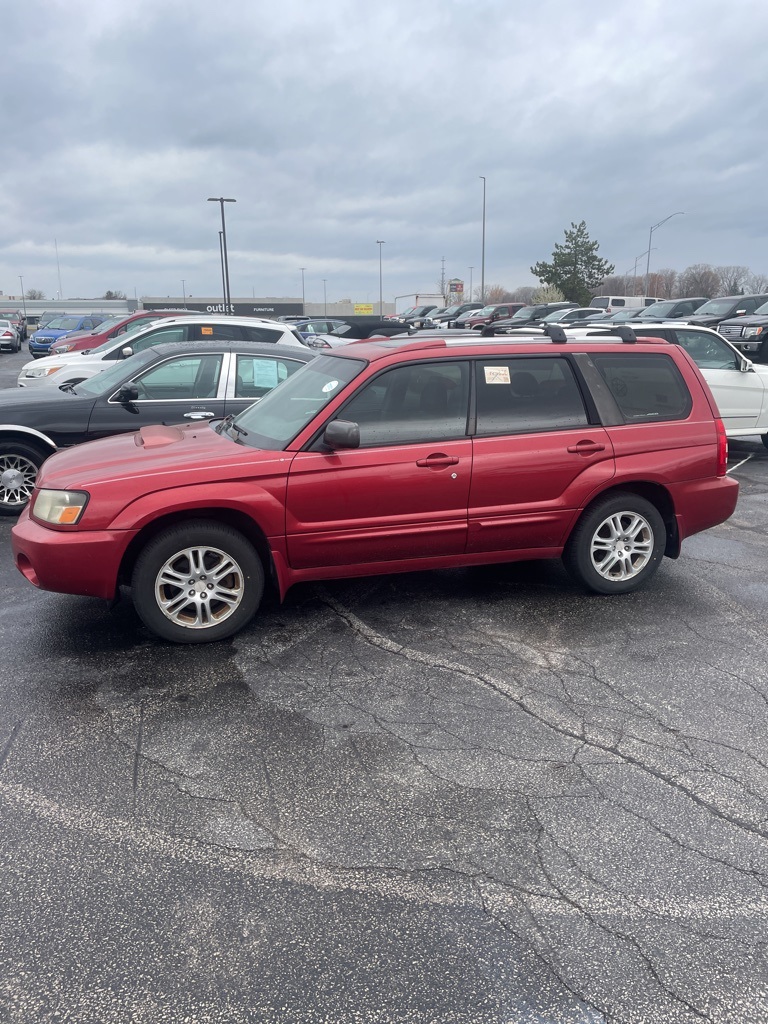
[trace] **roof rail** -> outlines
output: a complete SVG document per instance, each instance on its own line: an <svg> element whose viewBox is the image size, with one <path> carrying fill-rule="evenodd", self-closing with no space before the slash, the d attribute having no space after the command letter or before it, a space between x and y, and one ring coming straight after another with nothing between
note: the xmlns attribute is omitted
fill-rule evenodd
<svg viewBox="0 0 768 1024"><path fill-rule="evenodd" d="M588 336L602 337L613 336L619 337L623 343L636 343L638 339L633 328L623 324L619 324L611 328L597 328L590 330Z"/></svg>

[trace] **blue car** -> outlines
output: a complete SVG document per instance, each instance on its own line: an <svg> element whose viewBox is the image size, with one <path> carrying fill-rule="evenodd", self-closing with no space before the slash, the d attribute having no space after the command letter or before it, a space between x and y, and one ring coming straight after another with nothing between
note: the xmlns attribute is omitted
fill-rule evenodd
<svg viewBox="0 0 768 1024"><path fill-rule="evenodd" d="M48 355L52 343L65 335L79 331L85 331L92 330L104 321L110 315L106 313L91 313L83 315L75 314L63 314L51 320L44 328L37 331L30 337L28 344L29 353L34 358L38 358Z"/></svg>

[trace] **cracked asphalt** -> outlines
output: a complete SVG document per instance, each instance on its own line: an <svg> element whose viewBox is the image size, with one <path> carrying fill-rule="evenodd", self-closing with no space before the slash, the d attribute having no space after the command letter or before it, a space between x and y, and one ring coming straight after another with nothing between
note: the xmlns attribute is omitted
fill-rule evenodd
<svg viewBox="0 0 768 1024"><path fill-rule="evenodd" d="M251 627L230 641L202 648L169 646L144 631L127 598L116 605L35 591L13 568L8 542L12 520L0 521L3 655L0 665L0 1022L367 1024L764 1024L768 1019L768 634L768 450L757 439L732 444L730 470L742 483L739 506L729 523L685 542L681 559L665 562L649 588L622 598L585 597L554 562L297 586L282 606L270 599ZM11 386L24 355L0 357L0 386Z"/></svg>

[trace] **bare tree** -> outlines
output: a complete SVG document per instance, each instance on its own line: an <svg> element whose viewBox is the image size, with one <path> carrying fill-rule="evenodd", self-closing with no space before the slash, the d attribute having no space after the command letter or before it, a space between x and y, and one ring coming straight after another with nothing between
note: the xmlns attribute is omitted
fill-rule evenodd
<svg viewBox="0 0 768 1024"><path fill-rule="evenodd" d="M487 304L495 303L499 303L512 300L512 293L502 285L496 284L485 287L485 300Z"/></svg>
<svg viewBox="0 0 768 1024"><path fill-rule="evenodd" d="M533 297L537 290L535 287L529 286L521 286L513 291L511 301L522 302L528 304L532 303Z"/></svg>
<svg viewBox="0 0 768 1024"><path fill-rule="evenodd" d="M33 288L29 288L25 294L25 298L31 300L41 300L45 298L43 291Z"/></svg>
<svg viewBox="0 0 768 1024"><path fill-rule="evenodd" d="M612 295L634 295L634 290L635 282L632 276L622 275L611 275L603 280L595 294ZM640 283L640 288L642 291L642 286Z"/></svg>
<svg viewBox="0 0 768 1024"><path fill-rule="evenodd" d="M744 283L747 293L758 294L768 293L768 275L750 272Z"/></svg>
<svg viewBox="0 0 768 1024"><path fill-rule="evenodd" d="M675 291L678 275L674 269L669 268L665 268L657 271L649 276L649 283L648 294L656 297L660 299L669 299L675 296Z"/></svg>
<svg viewBox="0 0 768 1024"><path fill-rule="evenodd" d="M744 292L746 282L750 274L749 268L745 266L721 266L715 268L720 278L720 286L721 294L728 295L740 294Z"/></svg>
<svg viewBox="0 0 768 1024"><path fill-rule="evenodd" d="M718 271L709 264L697 264L688 267L680 275L678 281L678 294L680 298L699 296L710 298L720 295L720 277Z"/></svg>

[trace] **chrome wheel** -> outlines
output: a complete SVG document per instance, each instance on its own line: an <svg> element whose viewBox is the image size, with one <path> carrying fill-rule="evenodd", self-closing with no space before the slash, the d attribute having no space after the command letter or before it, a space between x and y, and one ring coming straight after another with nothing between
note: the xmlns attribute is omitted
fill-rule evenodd
<svg viewBox="0 0 768 1024"><path fill-rule="evenodd" d="M605 518L593 533L590 548L590 557L592 566L601 577L611 582L622 582L632 579L642 572L651 559L654 549L654 532L648 520L636 512L630 511L620 511L612 514Z"/></svg>
<svg viewBox="0 0 768 1024"><path fill-rule="evenodd" d="M20 453L9 452L0 454L0 505L8 507L22 506L28 502L33 491L38 471L38 465L30 458Z"/></svg>
<svg viewBox="0 0 768 1024"><path fill-rule="evenodd" d="M193 546L178 551L166 560L157 573L155 581L155 597L159 608L169 621L188 629L207 629L225 621L237 611L245 597L245 574L234 558L219 548L206 546Z"/></svg>

